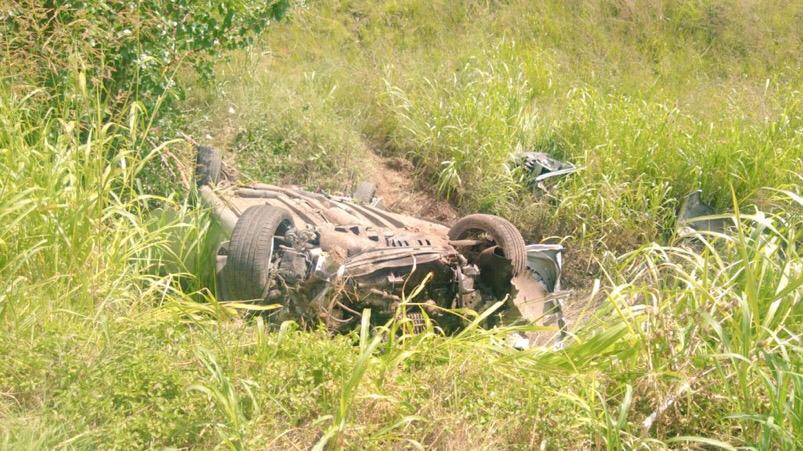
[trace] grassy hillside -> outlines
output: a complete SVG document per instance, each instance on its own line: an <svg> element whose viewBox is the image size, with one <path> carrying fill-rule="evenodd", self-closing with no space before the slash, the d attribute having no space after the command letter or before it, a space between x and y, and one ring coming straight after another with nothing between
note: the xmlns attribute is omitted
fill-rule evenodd
<svg viewBox="0 0 803 451"><path fill-rule="evenodd" d="M571 247L623 251L670 234L679 197L702 187L706 200L721 208L731 206L731 186L742 203L762 203L761 187L797 184L801 158L800 7L788 2L647 2L636 6L626 2L499 2L349 1L312 3L266 33L263 51L249 52L218 69L223 81L219 90L196 94L209 120L197 128L238 150L236 158L262 177L303 174L306 184L332 184L332 175L343 185L353 177L362 153L370 151L410 158L415 164L427 189L452 199L465 213L480 210L511 216L533 240L553 235L573 237ZM513 151L544 150L582 166L581 173L565 181L548 196L533 197L520 184L520 174L506 166Z"/></svg>
<svg viewBox="0 0 803 451"><path fill-rule="evenodd" d="M0 86L0 410L0 449L104 448L436 448L459 449L717 448L798 449L803 443L801 200L801 7L793 2L479 2L410 1L326 1L297 4L247 49L196 55L202 62L221 54L214 83L196 79L194 70L168 59L146 77L100 84L95 77L109 72L96 47L84 48L87 18L29 30L44 44L31 53L18 29L4 49ZM573 279L594 291L574 302L601 301L596 312L576 327L567 348L514 351L503 343L512 329L469 329L454 338L429 332L390 339L365 327L347 336L330 337L323 331L301 331L291 322L274 332L259 318L244 319L240 306L218 302L208 291L209 247L217 228L176 181L191 149L173 135L180 129L218 145L251 176L340 190L367 173L366 156L372 153L409 159L422 188L453 202L462 212L485 211L511 216L530 239L562 236L576 259L597 265L571 269ZM736 209L737 233L691 245L673 233L678 198L696 187L718 208ZM583 168L544 194L534 195L506 164L512 152L540 148ZM121 33L101 46L153 44L106 15ZM179 70L178 86L160 78ZM142 82L166 89L143 93Z"/></svg>

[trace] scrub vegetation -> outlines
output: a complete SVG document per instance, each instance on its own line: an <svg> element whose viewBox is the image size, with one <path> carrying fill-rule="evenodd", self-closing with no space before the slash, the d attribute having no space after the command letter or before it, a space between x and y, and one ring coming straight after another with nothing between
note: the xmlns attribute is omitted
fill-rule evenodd
<svg viewBox="0 0 803 451"><path fill-rule="evenodd" d="M803 446L801 169L803 165L801 7L797 2L653 1L328 1L284 2L155 2L130 11L128 2L64 3L54 10L20 1L1 7L0 146L0 449L186 448L366 448L527 449L714 448L797 449ZM566 282L577 292L570 307L586 310L563 349L514 350L505 344L512 327L488 330L472 327L451 338L431 330L411 335L403 322L335 337L287 323L275 331L246 305L216 301L212 291L212 247L219 230L182 181L191 152L178 131L217 145L250 177L344 191L370 172L371 154L408 160L419 186L466 213L479 211L506 215L533 241L558 236L569 250ZM697 188L736 224L733 234L684 237L676 231L675 212L683 195ZM535 194L509 160L521 150L540 150L577 164L582 169Z"/></svg>

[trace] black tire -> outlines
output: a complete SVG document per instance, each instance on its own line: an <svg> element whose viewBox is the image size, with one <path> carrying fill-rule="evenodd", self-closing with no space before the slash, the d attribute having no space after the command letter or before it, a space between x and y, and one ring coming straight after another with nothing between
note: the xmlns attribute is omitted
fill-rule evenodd
<svg viewBox="0 0 803 451"><path fill-rule="evenodd" d="M283 235L293 224L292 217L286 210L266 205L259 205L247 209L240 217L234 229L230 240L226 264L221 272L222 292L226 294L228 300L246 300L263 299L270 282L270 267L274 244L272 239L277 235Z"/></svg>
<svg viewBox="0 0 803 451"><path fill-rule="evenodd" d="M204 146L197 146L196 153L196 168L195 173L197 185L200 186L217 184L219 182L222 170L222 159L220 153L210 147Z"/></svg>
<svg viewBox="0 0 803 451"><path fill-rule="evenodd" d="M496 216L484 214L474 214L462 218L450 229L448 235L450 240L459 240L468 238L475 233L483 233L489 235L502 251L505 257L511 261L513 276L523 273L527 266L527 256L526 245L523 238L517 228L506 219Z"/></svg>
<svg viewBox="0 0 803 451"><path fill-rule="evenodd" d="M375 195L376 191L376 185L371 182L361 182L356 188L353 194L352 198L356 201L361 203L368 204L372 201Z"/></svg>

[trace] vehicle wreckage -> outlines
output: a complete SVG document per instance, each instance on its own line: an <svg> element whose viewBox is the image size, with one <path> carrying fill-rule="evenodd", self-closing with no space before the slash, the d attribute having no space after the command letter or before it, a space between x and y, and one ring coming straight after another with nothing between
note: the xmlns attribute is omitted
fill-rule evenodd
<svg viewBox="0 0 803 451"><path fill-rule="evenodd" d="M197 145L196 180L200 198L220 223L229 239L220 244L217 254L217 297L223 300L254 301L281 306L265 313L271 322L293 320L307 326L323 323L331 331L347 331L359 324L363 309L371 309L372 322L380 323L403 314L420 330L428 319L447 334L465 326L464 309L482 312L501 301L505 301L498 313L489 316L484 325L491 326L502 320L535 323L562 323L559 301L551 294L559 289L562 246L554 244L526 244L517 228L501 217L484 214L472 214L459 219L451 227L389 211L381 207L372 183L361 183L350 197L308 191L294 186L281 186L259 183L238 183L215 150ZM408 299L419 286L420 290L414 299Z"/></svg>

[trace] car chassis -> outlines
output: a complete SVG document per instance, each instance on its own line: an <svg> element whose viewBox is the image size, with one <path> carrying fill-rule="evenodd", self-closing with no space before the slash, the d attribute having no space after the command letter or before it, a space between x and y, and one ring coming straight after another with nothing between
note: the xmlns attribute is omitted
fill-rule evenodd
<svg viewBox="0 0 803 451"><path fill-rule="evenodd" d="M254 301L279 306L265 314L273 322L293 320L307 326L323 323L331 331L347 331L359 323L363 311L370 308L372 321L378 323L403 315L410 319L416 329L423 329L428 319L446 333L461 329L466 323L466 309L480 313L504 300L497 314L489 315L483 325L490 326L502 320L532 322L558 320L561 325L560 304L551 293L559 289L562 246L554 244L526 245L519 231L502 217L480 214L467 215L449 226L388 211L382 208L371 184L361 183L352 196L341 196L303 190L297 187L253 183L241 184L234 181L233 171L224 165L218 152L208 147L197 146L196 180L201 201L209 207L229 238L220 244L217 255L217 297L223 300Z"/></svg>

